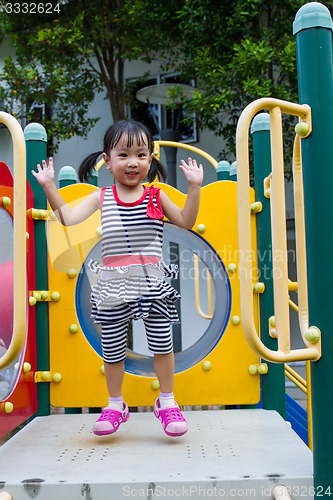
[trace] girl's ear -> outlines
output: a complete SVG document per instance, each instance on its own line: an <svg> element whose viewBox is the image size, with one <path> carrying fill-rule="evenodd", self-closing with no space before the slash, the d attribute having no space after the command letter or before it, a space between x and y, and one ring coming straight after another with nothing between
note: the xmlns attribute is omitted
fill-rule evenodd
<svg viewBox="0 0 333 500"><path fill-rule="evenodd" d="M111 170L112 172L111 161L111 160L109 156L104 152L103 153L103 157L105 164L107 170Z"/></svg>

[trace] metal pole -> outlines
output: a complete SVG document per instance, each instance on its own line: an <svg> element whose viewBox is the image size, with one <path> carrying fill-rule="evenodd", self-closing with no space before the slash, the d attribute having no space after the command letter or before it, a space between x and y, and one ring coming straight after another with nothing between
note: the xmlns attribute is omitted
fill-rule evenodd
<svg viewBox="0 0 333 500"><path fill-rule="evenodd" d="M313 1L300 8L296 15L293 30L296 37L296 47L299 95L300 103L310 104L312 111L312 134L302 141L304 195L308 285L309 316L310 324L318 327L322 333L322 356L317 362L311 362L312 403L313 419L313 445L315 498L332 495L333 491L333 435L332 431L333 411L333 372L332 368L333 342L331 313L333 294L330 286L324 286L323 279L326 284L333 283L333 268L331 264L333 248L332 215L333 175L333 144L332 137L333 91L332 19L329 10L322 4ZM320 165L321 170L319 174L316 168Z"/></svg>
<svg viewBox="0 0 333 500"><path fill-rule="evenodd" d="M36 170L37 163L42 164L42 160L46 160L47 135L43 126L36 123L31 123L25 127L24 133L26 142L27 162L27 178L33 191L35 208L40 209L47 209L47 200L44 191L35 178L31 173L31 170ZM49 341L48 302L40 301L36 306L36 333L37 355L37 371L45 371L49 370ZM36 286L36 290L48 290L47 253L47 245L45 225L45 221L39 220L34 223L35 246ZM50 407L49 384L41 383L37 385L38 411L34 416L49 415L50 411Z"/></svg>
<svg viewBox="0 0 333 500"><path fill-rule="evenodd" d="M165 151L168 174L168 184L176 188L177 186L177 173L176 168L177 152L177 148L173 147L165 147ZM174 324L172 327L174 352L176 353L182 351L182 341L181 324ZM180 138L180 134L177 130L171 129L165 129L160 131L161 140L165 140L169 141L178 142ZM170 242L169 249L170 259L173 264L179 265L179 245L174 242ZM171 285L180 293L180 284L178 279L171 279ZM175 304L180 320L181 318L181 310L179 300Z"/></svg>
<svg viewBox="0 0 333 500"><path fill-rule="evenodd" d="M171 147L167 146L169 147L165 147L165 151L166 161L168 173L168 184L176 188L177 186L177 173L176 169L177 153L177 148ZM161 140L179 142L180 137L180 133L176 130L170 129L165 129L160 131Z"/></svg>
<svg viewBox="0 0 333 500"><path fill-rule="evenodd" d="M259 280L265 284L265 289L264 293L260 295L260 326L261 338L263 342L269 349L277 350L277 340L272 338L269 334L269 317L274 315L273 275L272 258L271 223L270 206L270 200L264 196L264 180L271 172L270 118L268 113L259 113L254 119L251 126L251 131L253 140L254 162L254 180L256 196L256 201L260 201L263 206L263 210L256 215L257 219L257 241L258 263ZM279 364L267 362L268 368L268 373L262 376L262 404L263 408L271 410L276 410L285 420L286 416L285 385L284 364Z"/></svg>
<svg viewBox="0 0 333 500"><path fill-rule="evenodd" d="M218 180L229 180L230 165L231 164L227 161L224 160L219 162L216 169L217 177Z"/></svg>

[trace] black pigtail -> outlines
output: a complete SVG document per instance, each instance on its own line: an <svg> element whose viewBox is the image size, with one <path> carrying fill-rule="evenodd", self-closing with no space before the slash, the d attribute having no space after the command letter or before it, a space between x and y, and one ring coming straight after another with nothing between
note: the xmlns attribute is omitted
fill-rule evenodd
<svg viewBox="0 0 333 500"><path fill-rule="evenodd" d="M151 183L155 180L156 174L158 177L159 181L166 182L167 178L167 171L163 164L155 157L153 157L150 168L147 178L149 183Z"/></svg>
<svg viewBox="0 0 333 500"><path fill-rule="evenodd" d="M94 168L97 162L98 157L102 154L102 151L88 155L84 160L83 160L79 167L78 172L79 181L82 182L88 182L89 184L89 179Z"/></svg>

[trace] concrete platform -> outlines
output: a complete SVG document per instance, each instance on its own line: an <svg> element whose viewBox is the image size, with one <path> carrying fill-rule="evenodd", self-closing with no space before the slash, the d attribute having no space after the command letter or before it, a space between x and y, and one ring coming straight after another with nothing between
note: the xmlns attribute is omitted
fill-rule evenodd
<svg viewBox="0 0 333 500"><path fill-rule="evenodd" d="M90 431L97 415L56 415L37 418L0 448L0 492L9 492L14 500L24 500L34 498L41 500L105 500L131 498L189 498L193 499L212 498L272 498L272 492L275 486L284 485L290 488L291 498L312 499L311 488L313 484L312 453L288 425L275 411L259 410L196 411L183 412L189 424L189 432L181 438L170 438L164 434L160 423L152 413L133 413L114 435L98 437Z"/></svg>

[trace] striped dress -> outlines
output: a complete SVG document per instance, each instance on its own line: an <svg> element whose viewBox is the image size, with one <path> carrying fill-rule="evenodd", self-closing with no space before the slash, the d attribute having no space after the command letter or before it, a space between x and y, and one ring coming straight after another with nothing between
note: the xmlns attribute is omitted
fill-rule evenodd
<svg viewBox="0 0 333 500"><path fill-rule="evenodd" d="M166 266L162 259L163 227L163 213L160 201L160 189L153 186L144 186L144 192L141 198L135 202L129 203L122 202L117 196L116 185L101 189L102 235L102 264L92 260L88 264L91 270L98 274L98 280L92 287L91 293L92 311L91 315L95 323L114 323L128 319L138 319L148 317L151 311L160 314L172 323L178 323L179 319L174 303L181 296L170 284L166 282L164 278L177 278L179 269L174 265Z"/></svg>

